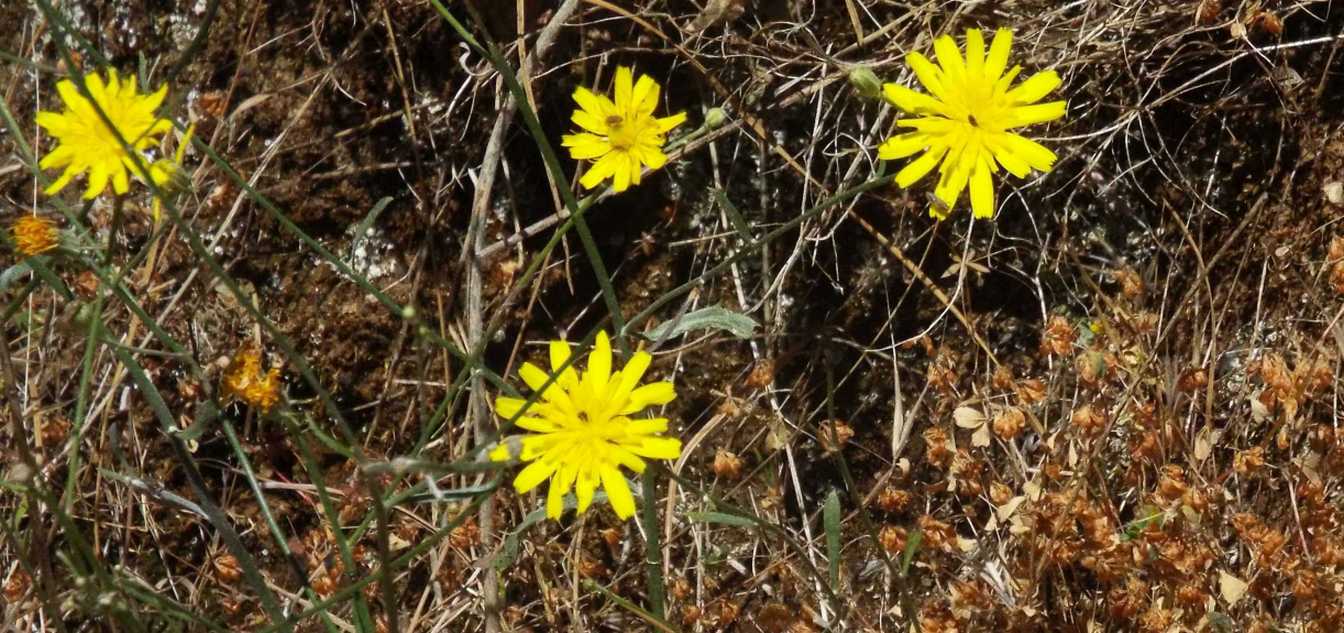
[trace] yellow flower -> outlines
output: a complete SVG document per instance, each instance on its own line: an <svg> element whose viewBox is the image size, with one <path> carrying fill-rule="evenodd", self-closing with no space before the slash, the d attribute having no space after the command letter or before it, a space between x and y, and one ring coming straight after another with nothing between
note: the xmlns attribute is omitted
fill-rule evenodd
<svg viewBox="0 0 1344 633"><path fill-rule="evenodd" d="M12 225L12 233L17 251L26 257L31 256L54 249L59 245L59 234L55 223L43 217L31 215L23 215Z"/></svg>
<svg viewBox="0 0 1344 633"><path fill-rule="evenodd" d="M244 349L235 354L225 372L221 393L223 398L235 398L263 412L269 411L279 400L279 368L273 367L262 374L260 355L256 349Z"/></svg>
<svg viewBox="0 0 1344 633"><path fill-rule="evenodd" d="M44 191L48 196L59 192L77 175L88 171L88 184L83 199L91 199L102 193L110 182L115 193L124 195L129 189L128 169L136 175L135 159L124 148L117 135L138 152L145 151L157 142L157 138L171 129L171 122L157 116L156 111L166 96L166 85L151 94L138 94L134 75L121 80L114 69L108 69L106 82L95 73L84 75L84 82L94 101L85 98L71 80L61 80L56 86L66 108L62 113L40 111L35 121L57 139L58 146L39 162L41 169L64 168L64 173ZM94 103L107 115L107 122L100 115Z"/></svg>
<svg viewBox="0 0 1344 633"><path fill-rule="evenodd" d="M621 65L616 72L614 101L582 87L576 88L573 98L580 108L574 111L571 121L587 131L563 136L562 142L575 160L594 160L579 182L589 190L609 178L613 178L613 189L618 192L626 190L630 184L640 184L642 165L656 170L666 163L667 157L662 150L666 133L687 120L684 112L662 118L652 116L659 100L660 87L649 75L641 75L637 82L632 81L632 70Z"/></svg>
<svg viewBox="0 0 1344 633"><path fill-rule="evenodd" d="M1051 150L1012 131L1023 126L1059 119L1067 112L1064 100L1036 104L1062 82L1054 69L1037 73L1013 88L1009 87L1022 69L1017 65L1006 71L1013 33L1005 28L997 31L987 54L980 29L968 29L965 59L950 36L941 36L934 44L937 65L918 52L908 54L907 62L929 94L925 94L894 84L884 84L884 95L898 108L917 117L897 120L897 126L913 130L887 139L878 150L879 159L889 160L907 157L922 151L922 155L902 168L895 177L897 185L908 188L940 164L939 179L934 194L939 202L930 206L930 215L942 220L968 186L974 217L990 218L995 212L993 176L1000 166L1019 178L1028 176L1032 169L1048 172L1057 158Z"/></svg>
<svg viewBox="0 0 1344 633"><path fill-rule="evenodd" d="M648 352L636 352L622 370L612 372L612 352L606 332L600 332L582 374L570 366L559 372L557 379L543 390L538 401L529 406L524 399L500 396L495 403L496 412L507 420L517 416L517 426L533 433L523 437L514 456L505 442L491 452L489 457L500 462L515 456L527 464L514 479L514 489L523 494L550 478L546 507L548 517L555 519L562 515L564 496L575 487L579 514L587 510L599 485L604 489L614 511L622 520L634 516L634 498L620 466L642 473L646 466L644 458L671 460L680 456L681 441L659 436L669 428L667 418L635 419L629 417L651 406L669 403L676 395L672 382L657 382L637 387L652 359ZM549 378L547 371L525 362L518 373L532 390L540 390ZM548 349L553 373L570 359L571 349L565 341L552 341Z"/></svg>

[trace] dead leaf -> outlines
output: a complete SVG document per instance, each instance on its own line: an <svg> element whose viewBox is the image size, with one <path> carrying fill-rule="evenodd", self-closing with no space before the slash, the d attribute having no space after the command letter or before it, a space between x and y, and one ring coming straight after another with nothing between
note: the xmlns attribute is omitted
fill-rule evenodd
<svg viewBox="0 0 1344 633"><path fill-rule="evenodd" d="M1230 606L1235 605L1246 593L1249 587L1248 583L1226 572L1220 570L1219 575L1219 583L1220 593L1224 601Z"/></svg>
<svg viewBox="0 0 1344 633"><path fill-rule="evenodd" d="M974 429L983 426L987 420L986 416L980 411L970 407L961 406L954 410L953 415L955 425L961 428Z"/></svg>
<svg viewBox="0 0 1344 633"><path fill-rule="evenodd" d="M1209 427L1205 426L1197 435L1195 439L1193 455L1195 460L1201 462L1209 458L1212 452L1214 444L1217 442L1219 434Z"/></svg>
<svg viewBox="0 0 1344 633"><path fill-rule="evenodd" d="M1016 496L1004 504L997 507L996 514L1000 520L1007 520L1012 517L1021 505L1026 500L1026 496Z"/></svg>
<svg viewBox="0 0 1344 633"><path fill-rule="evenodd" d="M991 440L990 425L982 423L978 429L973 434L971 438L971 443L973 447L987 447L991 445Z"/></svg>
<svg viewBox="0 0 1344 633"><path fill-rule="evenodd" d="M1263 423L1270 418L1270 412L1268 407L1257 397L1252 397L1250 400L1253 420L1258 423Z"/></svg>

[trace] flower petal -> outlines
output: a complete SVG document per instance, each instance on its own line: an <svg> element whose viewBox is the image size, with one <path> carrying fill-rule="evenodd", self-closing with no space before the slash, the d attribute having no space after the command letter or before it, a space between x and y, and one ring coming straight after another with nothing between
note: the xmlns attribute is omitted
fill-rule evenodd
<svg viewBox="0 0 1344 633"><path fill-rule="evenodd" d="M670 382L656 382L638 388L632 391L626 406L620 413L628 415L637 412L650 406L666 404L676 398L675 386Z"/></svg>
<svg viewBox="0 0 1344 633"><path fill-rule="evenodd" d="M599 481L597 473L593 472L593 468L589 466L579 468L576 483L577 510L579 514L586 512L591 503Z"/></svg>
<svg viewBox="0 0 1344 633"><path fill-rule="evenodd" d="M584 160L597 158L606 154L612 150L610 142L604 138L590 133L562 135L562 146L569 148L571 157L576 160Z"/></svg>
<svg viewBox="0 0 1344 633"><path fill-rule="evenodd" d="M605 394L607 384L611 377L612 355L609 338L604 330L600 330L597 334L593 348L588 357L586 370L582 378L583 388L594 397L599 397Z"/></svg>
<svg viewBox="0 0 1344 633"><path fill-rule="evenodd" d="M924 115L933 114L947 115L947 109L943 103L926 94L920 93L903 86L892 83L883 84L883 93L888 101L907 113Z"/></svg>
<svg viewBox="0 0 1344 633"><path fill-rule="evenodd" d="M681 440L674 438L649 437L644 439L637 445L625 445L634 454L653 459L659 459L670 460L679 458L681 454Z"/></svg>
<svg viewBox="0 0 1344 633"><path fill-rule="evenodd" d="M618 111L622 113L629 112L632 104L633 80L632 68L624 66L618 66L616 72L614 84L614 102Z"/></svg>
<svg viewBox="0 0 1344 633"><path fill-rule="evenodd" d="M564 509L564 497L572 487L577 471L573 465L564 465L559 468L551 478L546 504L547 516L552 519L560 519Z"/></svg>
<svg viewBox="0 0 1344 633"><path fill-rule="evenodd" d="M878 158L884 160L892 160L906 157L925 149L929 146L929 139L926 134L915 132L888 138L878 149Z"/></svg>
<svg viewBox="0 0 1344 633"><path fill-rule="evenodd" d="M1025 160L1011 151L1005 137L1017 136L1008 132L986 135L986 144L994 159L1010 173L1020 178L1024 178L1030 175L1031 167Z"/></svg>
<svg viewBox="0 0 1344 633"><path fill-rule="evenodd" d="M615 406L622 406L631 393L642 378L651 363L652 357L648 352L638 351L633 354L620 373L620 380L613 389L610 395L611 401Z"/></svg>
<svg viewBox="0 0 1344 633"><path fill-rule="evenodd" d="M977 28L971 28L967 30L966 45L966 63L967 73L972 81L979 81L982 76L985 60L985 47L982 31Z"/></svg>
<svg viewBox="0 0 1344 633"><path fill-rule="evenodd" d="M530 463L519 472L515 478L513 484L516 491L520 494L528 492L550 477L556 471L556 464L546 459L540 459Z"/></svg>
<svg viewBox="0 0 1344 633"><path fill-rule="evenodd" d="M71 120L66 116L55 112L45 111L39 111L35 118L35 122L40 126L46 129L51 135L59 137L66 135L70 131L71 125Z"/></svg>
<svg viewBox="0 0 1344 633"><path fill-rule="evenodd" d="M561 431L561 427L551 420L537 417L523 416L516 419L516 426L523 429L537 433L545 434L554 433Z"/></svg>
<svg viewBox="0 0 1344 633"><path fill-rule="evenodd" d="M989 166L984 158L980 158L970 177L970 196L974 217L987 219L994 217L995 205L993 183Z"/></svg>
<svg viewBox="0 0 1344 633"><path fill-rule="evenodd" d="M560 377L557 382L563 389L569 390L574 388L578 383L577 373L572 364L561 369L570 358L571 354L570 345L565 341L553 340L548 344L548 349L552 372L560 372Z"/></svg>
<svg viewBox="0 0 1344 633"><path fill-rule="evenodd" d="M1052 69L1035 74L1008 92L1007 97L1017 104L1029 104L1034 103L1042 98L1059 86L1062 81L1057 72Z"/></svg>
<svg viewBox="0 0 1344 633"><path fill-rule="evenodd" d="M599 469L603 488L606 492L608 500L617 517L623 520L628 519L634 515L636 510L635 501L627 480L618 469L612 466L606 466Z"/></svg>
<svg viewBox="0 0 1344 633"><path fill-rule="evenodd" d="M1032 168L1044 172L1049 172L1057 158L1054 152L1036 142L1016 134L1003 134L997 138L1004 146L1006 152L1026 163ZM1001 165L1009 166L1000 159Z"/></svg>
<svg viewBox="0 0 1344 633"><path fill-rule="evenodd" d="M668 430L669 420L666 418L649 418L643 419L629 420L624 426L625 433L629 436L640 435L654 435L664 433Z"/></svg>
<svg viewBox="0 0 1344 633"><path fill-rule="evenodd" d="M940 147L933 147L918 158L905 166L896 174L895 181L899 187L907 188L927 175L939 162L946 152L946 148Z"/></svg>
<svg viewBox="0 0 1344 633"><path fill-rule="evenodd" d="M586 189L592 189L613 175L621 162L622 153L613 151L607 153L589 167L580 180L580 184Z"/></svg>
<svg viewBox="0 0 1344 633"><path fill-rule="evenodd" d="M984 73L987 81L995 82L999 79L1007 65L1013 39L1013 35L1010 29L1001 28L997 30L986 58Z"/></svg>
<svg viewBox="0 0 1344 633"><path fill-rule="evenodd" d="M528 406L525 399L503 396L498 396L495 401L495 407L497 415L507 420L515 417Z"/></svg>
<svg viewBox="0 0 1344 633"><path fill-rule="evenodd" d="M660 88L653 78L647 75L641 75L634 86L629 109L630 118L649 117L656 108L660 93Z"/></svg>
<svg viewBox="0 0 1344 633"><path fill-rule="evenodd" d="M529 362L523 362L519 369L519 375L531 390L536 391L542 391L542 387L550 380L550 374L539 367Z"/></svg>
<svg viewBox="0 0 1344 633"><path fill-rule="evenodd" d="M917 52L911 52L906 57L906 61L920 82L928 92L941 99L945 93L943 72L925 56Z"/></svg>
<svg viewBox="0 0 1344 633"><path fill-rule="evenodd" d="M574 110L571 116L571 121L589 132L599 135L604 135L608 134L610 130L605 118L596 115L582 108Z"/></svg>
<svg viewBox="0 0 1344 633"><path fill-rule="evenodd" d="M628 189L631 181L638 176L632 176L632 171L638 171L638 166L631 161L629 153L621 151L615 151L607 156L613 159L614 170L612 174L613 178L612 189L617 192L622 192Z"/></svg>
<svg viewBox="0 0 1344 633"><path fill-rule="evenodd" d="M87 189L82 199L90 200L102 193L106 188L111 172L106 164L102 162L92 165L88 178Z"/></svg>
<svg viewBox="0 0 1344 633"><path fill-rule="evenodd" d="M113 189L116 194L126 194L129 190L129 181L127 172L124 166L119 165L112 169L112 183Z"/></svg>
<svg viewBox="0 0 1344 633"><path fill-rule="evenodd" d="M956 203L967 184L971 169L959 161L954 164L945 163L939 182L935 189L934 194L949 209L955 207ZM935 214L931 209L931 214Z"/></svg>
<svg viewBox="0 0 1344 633"><path fill-rule="evenodd" d="M69 78L58 82L56 86L56 90L67 108L73 110L78 106L87 106L87 101L79 91L75 84Z"/></svg>
<svg viewBox="0 0 1344 633"><path fill-rule="evenodd" d="M615 113L611 103L606 97L594 93L585 87L580 86L575 89L572 97L577 104L585 111L597 119L605 121L606 118Z"/></svg>
<svg viewBox="0 0 1344 633"><path fill-rule="evenodd" d="M688 115L684 112L680 112L670 116L655 119L657 131L665 133L680 125L686 121Z"/></svg>
<svg viewBox="0 0 1344 633"><path fill-rule="evenodd" d="M934 46L935 56L939 65L947 77L955 82L965 75L965 63L954 39L947 34L935 39Z"/></svg>
<svg viewBox="0 0 1344 633"><path fill-rule="evenodd" d="M1042 104L1023 106L1013 108L1004 129L1010 129L1054 120L1062 117L1066 114L1067 106L1065 101L1056 101Z"/></svg>
<svg viewBox="0 0 1344 633"><path fill-rule="evenodd" d="M667 156L657 146L641 148L639 161L653 170L661 169L667 162Z"/></svg>

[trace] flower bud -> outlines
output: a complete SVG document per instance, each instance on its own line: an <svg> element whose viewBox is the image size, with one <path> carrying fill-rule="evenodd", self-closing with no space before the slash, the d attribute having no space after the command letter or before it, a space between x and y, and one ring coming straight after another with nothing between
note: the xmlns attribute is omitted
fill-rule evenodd
<svg viewBox="0 0 1344 633"><path fill-rule="evenodd" d="M720 108L717 107L709 109L705 114L704 123L705 128L710 129L715 129L723 125L728 118L726 112Z"/></svg>
<svg viewBox="0 0 1344 633"><path fill-rule="evenodd" d="M848 79L855 89L864 97L875 99L880 97L882 88L882 84L880 80L872 70L865 66L855 66L848 72Z"/></svg>

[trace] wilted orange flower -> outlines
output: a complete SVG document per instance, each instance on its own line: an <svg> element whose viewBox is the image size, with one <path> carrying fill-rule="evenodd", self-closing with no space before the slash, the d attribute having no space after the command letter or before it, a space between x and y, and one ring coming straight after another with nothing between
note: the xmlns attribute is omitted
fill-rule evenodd
<svg viewBox="0 0 1344 633"><path fill-rule="evenodd" d="M55 249L59 244L59 235L55 223L43 217L32 215L23 215L12 225L12 235L18 251L26 257Z"/></svg>
<svg viewBox="0 0 1344 633"><path fill-rule="evenodd" d="M232 358L223 378L222 397L227 398L235 398L263 412L269 411L279 400L279 367L272 367L263 374L259 352L254 349L245 349L240 351Z"/></svg>

